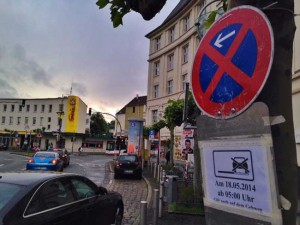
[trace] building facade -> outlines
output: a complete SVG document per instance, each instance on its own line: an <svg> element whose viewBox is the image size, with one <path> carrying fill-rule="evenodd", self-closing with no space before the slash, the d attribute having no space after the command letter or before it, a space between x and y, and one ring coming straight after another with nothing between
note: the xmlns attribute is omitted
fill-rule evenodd
<svg viewBox="0 0 300 225"><path fill-rule="evenodd" d="M50 146L57 147L64 147L71 149L80 145L81 145L81 137L85 134L86 124L86 116L87 106L78 96L66 96L68 97L31 99L0 99L0 116L1 120L0 127L0 142L3 142L11 148L20 149L30 149L35 148L46 149Z"/></svg>
<svg viewBox="0 0 300 225"><path fill-rule="evenodd" d="M196 29L194 25L200 11L199 1L191 0L181 0L171 13L161 25L146 35L150 42L149 56L148 79L146 125L150 125L156 122L163 117L163 113L169 99L175 99L184 98L185 83L190 81L191 76L190 72L193 59L200 41L197 34Z"/></svg>

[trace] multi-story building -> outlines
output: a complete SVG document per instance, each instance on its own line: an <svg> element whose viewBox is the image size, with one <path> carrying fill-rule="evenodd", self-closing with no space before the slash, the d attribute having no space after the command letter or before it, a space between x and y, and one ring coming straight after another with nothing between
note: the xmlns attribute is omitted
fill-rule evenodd
<svg viewBox="0 0 300 225"><path fill-rule="evenodd" d="M181 0L178 4L161 25L146 35L146 37L150 40L148 78L148 92L146 120L147 125L150 125L158 121L163 115L164 109L169 99L178 99L184 97L185 83L190 81L190 71L194 56L199 43L199 38L194 25L200 11L199 1L193 0Z"/></svg>
<svg viewBox="0 0 300 225"><path fill-rule="evenodd" d="M31 148L38 147L42 149L47 149L50 145L63 147L70 149L81 145L81 137L85 134L86 126L86 116L87 106L78 96L67 96L69 97L49 98L25 99L0 99L0 116L1 120L0 125L0 141L12 148L26 149Z"/></svg>
<svg viewBox="0 0 300 225"><path fill-rule="evenodd" d="M131 118L136 118L145 119L147 96L138 96L138 95L135 97L127 104L120 110L116 113L116 117L118 121L117 120L115 124L115 128L118 132L118 130L122 129L121 133L117 132L116 136L123 135L127 136L127 133L129 128L129 124L128 119ZM117 123L119 122L120 124Z"/></svg>

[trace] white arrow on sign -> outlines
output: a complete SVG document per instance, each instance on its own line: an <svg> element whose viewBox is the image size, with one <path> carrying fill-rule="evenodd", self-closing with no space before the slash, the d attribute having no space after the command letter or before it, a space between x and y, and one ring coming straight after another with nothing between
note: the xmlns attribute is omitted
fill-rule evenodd
<svg viewBox="0 0 300 225"><path fill-rule="evenodd" d="M219 48L223 47L224 46L220 43L222 42L229 38L230 37L235 34L235 30L233 30L233 31L229 33L223 37L220 36L222 36L222 32L221 35L220 33L216 40L214 44L215 46Z"/></svg>

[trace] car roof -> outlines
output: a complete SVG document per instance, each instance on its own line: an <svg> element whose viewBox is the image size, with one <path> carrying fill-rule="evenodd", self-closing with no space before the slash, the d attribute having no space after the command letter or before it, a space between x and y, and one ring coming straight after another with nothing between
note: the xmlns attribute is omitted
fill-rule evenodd
<svg viewBox="0 0 300 225"><path fill-rule="evenodd" d="M39 151L37 152L36 152L34 156L37 154L41 154L52 155L56 155L56 156L60 154L54 151Z"/></svg>
<svg viewBox="0 0 300 225"><path fill-rule="evenodd" d="M42 182L53 178L65 176L67 175L62 173L56 172L33 172L25 171L23 172L4 172L0 173L0 183L8 183L20 185L30 185L30 184Z"/></svg>

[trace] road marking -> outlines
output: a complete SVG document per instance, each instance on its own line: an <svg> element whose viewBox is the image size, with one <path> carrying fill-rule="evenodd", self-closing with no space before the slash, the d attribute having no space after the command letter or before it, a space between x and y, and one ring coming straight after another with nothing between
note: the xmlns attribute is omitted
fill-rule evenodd
<svg viewBox="0 0 300 225"><path fill-rule="evenodd" d="M0 164L0 166L4 166L6 164Z"/></svg>

